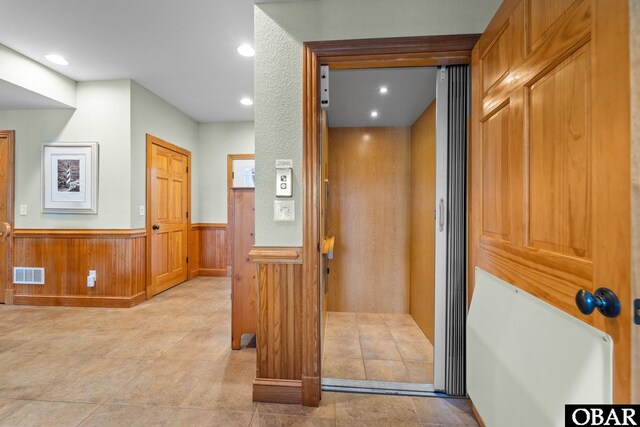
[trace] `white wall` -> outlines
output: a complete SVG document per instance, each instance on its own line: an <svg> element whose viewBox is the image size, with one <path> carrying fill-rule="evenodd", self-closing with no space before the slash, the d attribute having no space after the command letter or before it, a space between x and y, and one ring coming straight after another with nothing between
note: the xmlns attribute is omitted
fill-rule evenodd
<svg viewBox="0 0 640 427"><path fill-rule="evenodd" d="M198 184L199 180L198 169L198 123L159 97L138 84L131 81L131 131L130 135L131 147L131 192L130 215L132 228L145 228L145 217L139 215L139 206L146 205L146 137L147 133L190 151L192 156L191 223L199 222L198 214L199 210Z"/></svg>
<svg viewBox="0 0 640 427"><path fill-rule="evenodd" d="M0 129L16 130L15 169L15 228L36 228L125 229L130 227L129 207L131 171L129 142L130 138L130 93L128 80L96 82L82 82L77 84L77 108L73 110L0 111ZM73 214L41 214L41 142L64 142L97 141L99 145L98 215ZM19 207L22 203L28 205L28 216L19 216Z"/></svg>
<svg viewBox="0 0 640 427"><path fill-rule="evenodd" d="M391 2L383 0L326 0L261 4L254 7L255 50L255 89L254 100L256 147L256 246L302 246L302 191L301 187L302 137L302 43L306 41L474 33L482 32L499 6L501 0L398 0ZM296 222L275 223L273 217L275 160L279 158L294 159L294 194Z"/></svg>
<svg viewBox="0 0 640 427"><path fill-rule="evenodd" d="M199 173L198 180L199 205L200 207L199 222L208 223L227 223L227 154L254 154L254 122L229 122L227 123L212 123L199 125L199 154L197 160Z"/></svg>
<svg viewBox="0 0 640 427"><path fill-rule="evenodd" d="M76 82L2 45L0 45L0 79L21 87L72 107L76 107Z"/></svg>

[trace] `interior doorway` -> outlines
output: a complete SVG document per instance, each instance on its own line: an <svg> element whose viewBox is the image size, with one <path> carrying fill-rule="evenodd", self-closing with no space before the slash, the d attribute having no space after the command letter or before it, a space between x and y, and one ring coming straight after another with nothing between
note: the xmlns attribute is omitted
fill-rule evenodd
<svg viewBox="0 0 640 427"><path fill-rule="evenodd" d="M13 226L14 177L14 131L0 131L0 303L6 303L11 304L13 295L12 282L12 238L11 233Z"/></svg>
<svg viewBox="0 0 640 427"><path fill-rule="evenodd" d="M147 299L188 279L188 238L190 226L189 214L191 202L190 190L191 186L191 155L189 151L153 136L147 134L147 293Z"/></svg>
<svg viewBox="0 0 640 427"><path fill-rule="evenodd" d="M356 69L331 71L328 76L331 90L329 111L323 118L322 159L322 180L324 184L322 214L324 235L335 237L331 259L323 256L323 352L322 367L323 385L329 389L399 389L420 393L433 393L435 291L436 107L437 67L412 67L408 68Z"/></svg>

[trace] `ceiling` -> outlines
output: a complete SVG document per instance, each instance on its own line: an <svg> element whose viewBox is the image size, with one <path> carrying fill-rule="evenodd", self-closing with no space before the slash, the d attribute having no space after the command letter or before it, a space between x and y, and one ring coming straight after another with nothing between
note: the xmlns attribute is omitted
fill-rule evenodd
<svg viewBox="0 0 640 427"><path fill-rule="evenodd" d="M172 0L57 0L53 1L31 0L0 0L0 43L77 81L132 79L156 94L198 122L253 121L253 107L242 106L238 101L245 96L253 97L253 59L240 56L235 49L244 43L253 44L253 0L189 0L187 8L184 2ZM70 63L67 67L51 63L43 57L50 53L62 54ZM0 99L8 97L12 88L0 84Z"/></svg>
<svg viewBox="0 0 640 427"><path fill-rule="evenodd" d="M436 81L437 67L416 67L409 68L362 69L352 70L332 70L329 74L329 95L330 107L328 113L328 126L333 127L399 126L410 126L436 97ZM387 94L380 94L379 89L382 85L388 88ZM378 117L372 118L371 113L372 109L378 112Z"/></svg>

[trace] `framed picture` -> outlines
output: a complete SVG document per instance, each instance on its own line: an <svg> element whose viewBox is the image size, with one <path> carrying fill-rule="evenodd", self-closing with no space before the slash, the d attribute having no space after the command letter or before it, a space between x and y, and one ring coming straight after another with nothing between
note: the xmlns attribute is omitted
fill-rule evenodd
<svg viewBox="0 0 640 427"><path fill-rule="evenodd" d="M87 142L67 143L42 143L42 213L62 213L97 214L98 166L98 142Z"/></svg>

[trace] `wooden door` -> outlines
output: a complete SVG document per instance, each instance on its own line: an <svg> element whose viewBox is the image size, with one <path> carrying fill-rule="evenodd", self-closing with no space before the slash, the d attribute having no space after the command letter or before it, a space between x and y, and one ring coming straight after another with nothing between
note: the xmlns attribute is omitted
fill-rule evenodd
<svg viewBox="0 0 640 427"><path fill-rule="evenodd" d="M148 135L147 143L148 165L148 217L147 228L149 243L149 275L147 293L148 298L188 279L188 245L190 186L189 172L190 160L190 152Z"/></svg>
<svg viewBox="0 0 640 427"><path fill-rule="evenodd" d="M630 176L628 2L597 0L506 0L473 50L473 106L471 164L472 201L471 205L470 278L478 266L609 334L614 339L614 400L621 403L630 399L630 316L632 311L630 287ZM575 296L579 289L593 290L607 286L619 296L623 311L618 318L609 319L596 312L586 317L576 309Z"/></svg>
<svg viewBox="0 0 640 427"><path fill-rule="evenodd" d="M11 303L12 275L12 243L11 230L13 223L13 195L14 147L14 135L13 131L0 131L0 303Z"/></svg>
<svg viewBox="0 0 640 427"><path fill-rule="evenodd" d="M249 254L255 243L255 225L254 188L237 188L233 190L232 208L233 223L232 234L232 316L232 349L239 349L242 334L255 334L257 326L257 294L256 265L249 259Z"/></svg>

